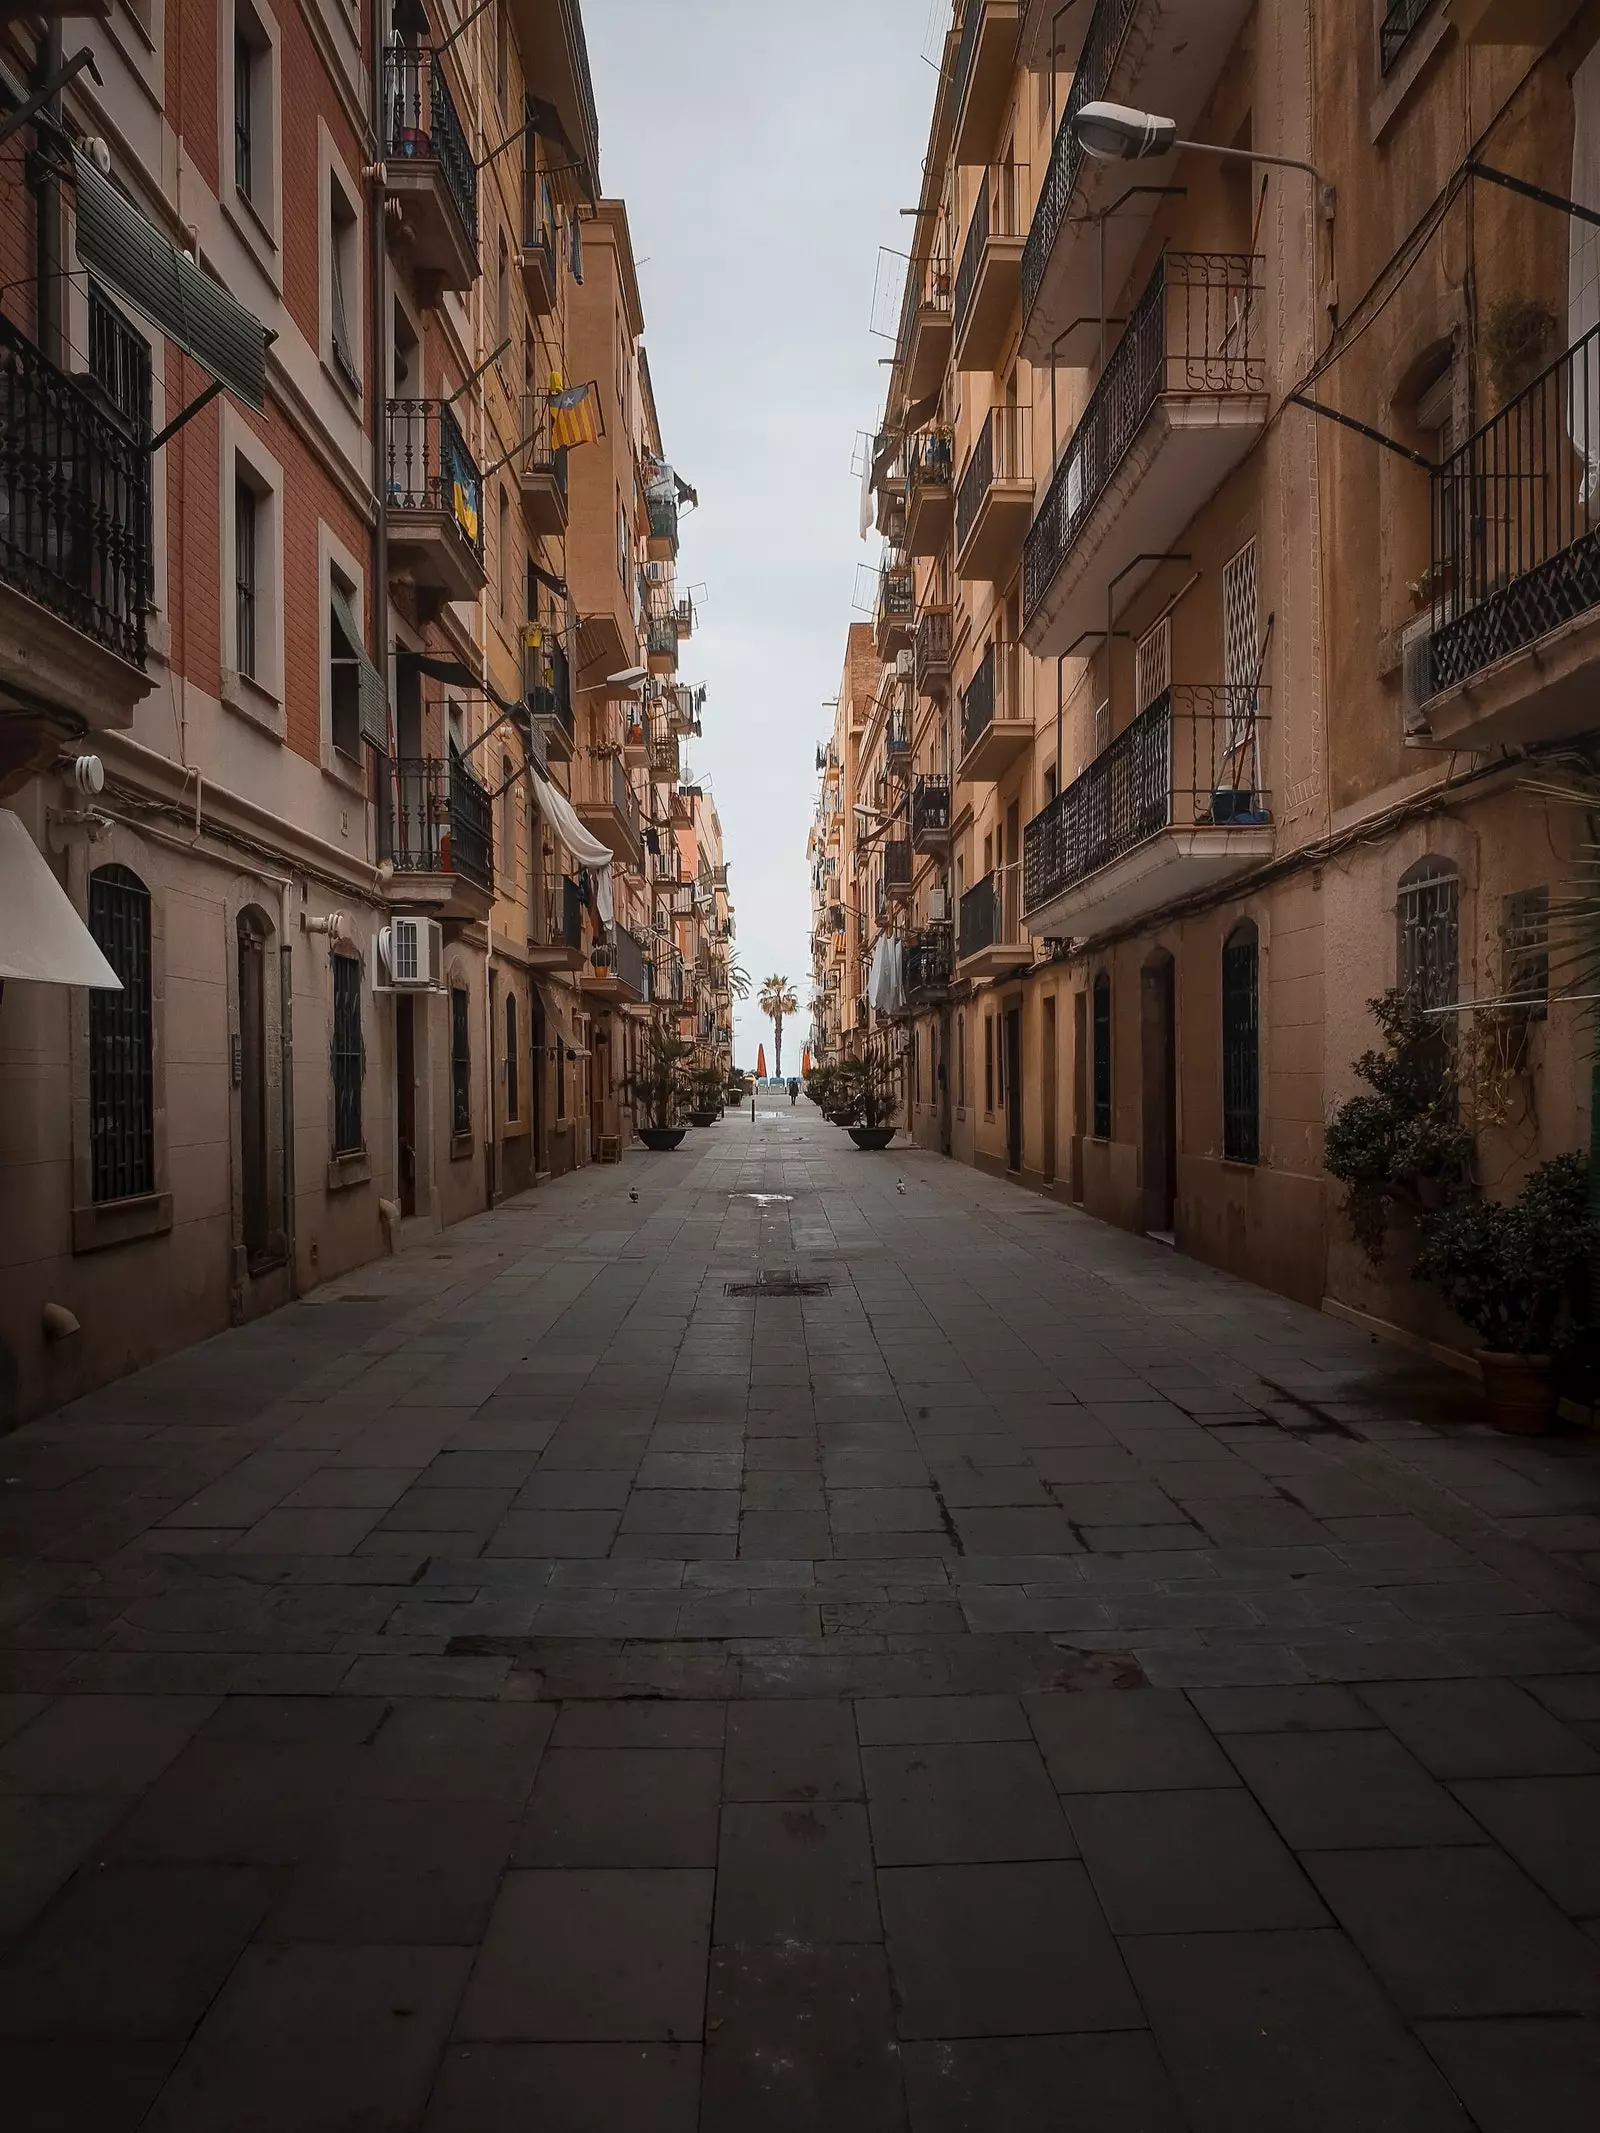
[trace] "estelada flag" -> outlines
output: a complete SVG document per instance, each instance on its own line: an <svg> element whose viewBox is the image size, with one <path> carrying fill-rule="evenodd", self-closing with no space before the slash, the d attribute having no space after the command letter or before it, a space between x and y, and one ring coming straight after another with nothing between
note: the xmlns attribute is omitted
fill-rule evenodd
<svg viewBox="0 0 1600 2133"><path fill-rule="evenodd" d="M758 1053L755 1072L757 1079L762 1080L767 1079L767 1070L765 1057L764 1042L758 1045Z"/></svg>
<svg viewBox="0 0 1600 2133"><path fill-rule="evenodd" d="M603 433L603 423L596 386L592 382L570 388L552 388L550 394L550 441L553 448L569 448L598 441Z"/></svg>

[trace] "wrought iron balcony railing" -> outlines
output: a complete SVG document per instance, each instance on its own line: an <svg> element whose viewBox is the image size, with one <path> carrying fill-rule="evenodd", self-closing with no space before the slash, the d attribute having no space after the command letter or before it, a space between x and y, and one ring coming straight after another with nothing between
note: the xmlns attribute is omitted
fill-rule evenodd
<svg viewBox="0 0 1600 2133"><path fill-rule="evenodd" d="M914 575L909 567L885 567L880 576L878 610L879 622L908 620L915 614Z"/></svg>
<svg viewBox="0 0 1600 2133"><path fill-rule="evenodd" d="M1431 478L1432 693L1450 688L1600 603L1600 327L1594 327L1445 459Z"/></svg>
<svg viewBox="0 0 1600 2133"><path fill-rule="evenodd" d="M912 873L912 855L910 843L904 838L887 840L882 847L882 880L890 891L909 887Z"/></svg>
<svg viewBox="0 0 1600 2133"><path fill-rule="evenodd" d="M960 479L955 506L956 541L958 550L965 546L988 492L998 482L1022 482L1030 479L1029 410L1004 403L989 410Z"/></svg>
<svg viewBox="0 0 1600 2133"><path fill-rule="evenodd" d="M1165 394L1256 394L1264 387L1264 360L1259 351L1259 258L1250 254L1168 253L1160 259L1068 442L1026 540L1024 560L1024 608L1030 615L1049 587L1089 514L1102 496L1158 400Z"/></svg>
<svg viewBox="0 0 1600 2133"><path fill-rule="evenodd" d="M913 837L947 833L950 825L950 787L948 779L942 776L919 776L914 787L911 798L911 825Z"/></svg>
<svg viewBox="0 0 1600 2133"><path fill-rule="evenodd" d="M521 433L526 442L522 458L522 468L529 473L547 471L551 474L564 500L568 494L568 452L566 446L553 446L550 441L548 392L524 393L522 400Z"/></svg>
<svg viewBox="0 0 1600 2133"><path fill-rule="evenodd" d="M1176 684L1163 692L1071 783L1025 827L1022 900L1031 912L1167 829L1259 827L1271 821L1269 797L1261 782L1261 750L1265 692L1254 686Z"/></svg>
<svg viewBox="0 0 1600 2133"><path fill-rule="evenodd" d="M394 158L436 159L448 191L475 250L478 228L476 162L460 122L438 55L425 46L395 45L384 54L384 110L385 154Z"/></svg>
<svg viewBox="0 0 1600 2133"><path fill-rule="evenodd" d="M900 713L889 721L885 731L884 743L886 756L892 767L903 769L912 749L912 737L909 721Z"/></svg>
<svg viewBox="0 0 1600 2133"><path fill-rule="evenodd" d="M612 969L620 982L642 997L646 994L648 981L646 975L647 964L644 949L629 928L619 926L614 929L610 945Z"/></svg>
<svg viewBox="0 0 1600 2133"><path fill-rule="evenodd" d="M649 653L660 656L669 655L676 657L679 645L678 626L675 614L651 616L648 624L647 647Z"/></svg>
<svg viewBox="0 0 1600 2133"><path fill-rule="evenodd" d="M679 537L679 506L675 495L664 494L651 496L646 500L649 529L651 538L670 541L675 553Z"/></svg>
<svg viewBox="0 0 1600 2133"><path fill-rule="evenodd" d="M916 628L914 661L916 682L919 690L923 690L931 678L937 675L948 675L951 643L951 615L949 607L929 607L919 615Z"/></svg>
<svg viewBox="0 0 1600 2133"><path fill-rule="evenodd" d="M130 664L144 667L150 558L149 535L150 456L148 444L51 363L8 321L0 317L0 578Z"/></svg>
<svg viewBox="0 0 1600 2133"><path fill-rule="evenodd" d="M1000 874L996 871L988 874L962 895L959 907L958 932L959 956L964 959L979 953L985 948L1000 944L1007 938L1003 929L1004 905Z"/></svg>
<svg viewBox="0 0 1600 2133"><path fill-rule="evenodd" d="M387 406L386 455L387 503L393 511L442 513L452 519L459 535L482 562L484 542L480 474L449 403L440 399L392 399Z"/></svg>
<svg viewBox="0 0 1600 2133"><path fill-rule="evenodd" d="M1097 0L1052 148L1050 158L1022 256L1023 317L1033 309L1058 232L1067 216L1085 154L1073 131L1073 120L1086 103L1101 100L1140 0Z"/></svg>
<svg viewBox="0 0 1600 2133"><path fill-rule="evenodd" d="M380 856L402 874L432 873L460 875L486 891L493 888L492 804L487 789L459 757L379 757L378 839Z"/></svg>
<svg viewBox="0 0 1600 2133"><path fill-rule="evenodd" d="M971 681L960 693L962 753L966 753L996 720L1007 721L1018 719L1015 647L991 640Z"/></svg>
<svg viewBox="0 0 1600 2133"><path fill-rule="evenodd" d="M948 923L931 927L909 937L905 946L903 976L905 991L911 999L943 990L950 982L952 963L952 937Z"/></svg>
<svg viewBox="0 0 1600 2133"><path fill-rule="evenodd" d="M570 744L574 736L574 717L569 662L562 647L547 636L544 642L527 650L527 700L529 709L535 717L550 720L563 732Z"/></svg>
<svg viewBox="0 0 1600 2133"><path fill-rule="evenodd" d="M919 490L950 487L953 471L953 441L950 431L943 429L930 429L918 433L910 442L907 449L907 478L909 490L914 494Z"/></svg>

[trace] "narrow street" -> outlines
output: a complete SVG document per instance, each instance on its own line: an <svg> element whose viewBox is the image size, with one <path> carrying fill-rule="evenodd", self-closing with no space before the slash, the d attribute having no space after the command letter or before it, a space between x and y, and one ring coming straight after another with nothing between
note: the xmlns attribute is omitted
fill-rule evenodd
<svg viewBox="0 0 1600 2133"><path fill-rule="evenodd" d="M1587 2130L1600 2073L1600 1444L1492 1437L1461 1380L1321 1316L972 1170L904 1147L864 1157L810 1108L763 1099L682 1148L575 1173L3 1439L0 1730L0 2092L9 2133L320 2133L580 2133L951 2132L1282 2133L1288 2128ZM731 1293L765 1275L815 1285L804 1297Z"/></svg>

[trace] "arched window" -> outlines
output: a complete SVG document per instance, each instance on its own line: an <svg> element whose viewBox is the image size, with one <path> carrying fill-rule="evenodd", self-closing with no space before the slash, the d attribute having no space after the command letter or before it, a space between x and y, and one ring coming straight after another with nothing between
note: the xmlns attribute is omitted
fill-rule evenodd
<svg viewBox="0 0 1600 2133"><path fill-rule="evenodd" d="M155 1190L153 1126L153 1024L151 970L151 901L145 885L126 867L111 864L92 873L89 885L89 931L121 982L122 991L95 990L90 993L89 1023L91 1191L96 1203L147 1195Z"/></svg>
<svg viewBox="0 0 1600 2133"><path fill-rule="evenodd" d="M1094 978L1091 1003L1091 1026L1092 1135L1097 1139L1110 1140L1112 1125L1111 1033L1111 982L1108 974L1102 971Z"/></svg>
<svg viewBox="0 0 1600 2133"><path fill-rule="evenodd" d="M1221 961L1221 1001L1224 1158L1249 1164L1259 1161L1259 954L1257 928L1247 919L1234 926L1224 942Z"/></svg>
<svg viewBox="0 0 1600 2133"><path fill-rule="evenodd" d="M362 964L356 955L335 951L331 962L333 999L331 1053L333 1109L333 1152L335 1156L357 1153L364 1147L362 1101L365 1056L362 1029Z"/></svg>
<svg viewBox="0 0 1600 2133"><path fill-rule="evenodd" d="M520 1100L517 1001L514 992L508 990L505 1000L506 1115L509 1122L518 1118Z"/></svg>
<svg viewBox="0 0 1600 2133"><path fill-rule="evenodd" d="M468 989L460 984L450 987L450 1056L452 1111L452 1134L457 1138L471 1134L470 995Z"/></svg>
<svg viewBox="0 0 1600 2133"><path fill-rule="evenodd" d="M1453 863L1436 855L1415 862L1402 876L1397 891L1397 980L1400 990L1423 1010L1452 1008L1459 1000L1459 877ZM1431 1075L1438 1093L1453 1104L1455 1021L1450 1013L1437 1013L1430 1018L1438 1036L1428 1041L1423 1067Z"/></svg>

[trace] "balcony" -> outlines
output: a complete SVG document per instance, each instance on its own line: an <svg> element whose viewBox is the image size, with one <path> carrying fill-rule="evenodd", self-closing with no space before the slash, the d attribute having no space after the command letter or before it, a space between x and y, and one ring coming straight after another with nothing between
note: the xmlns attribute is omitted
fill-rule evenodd
<svg viewBox="0 0 1600 2133"><path fill-rule="evenodd" d="M1421 709L1431 733L1417 736L1420 745L1455 751L1538 745L1594 732L1600 668L1600 489L1594 471L1600 460L1600 329L1595 327L1452 453L1432 476L1430 686Z"/></svg>
<svg viewBox="0 0 1600 2133"><path fill-rule="evenodd" d="M676 560L679 542L679 508L676 494L669 492L647 495L647 529L646 550L649 560L663 562Z"/></svg>
<svg viewBox="0 0 1600 2133"><path fill-rule="evenodd" d="M941 700L948 692L950 672L951 634L951 612L947 606L927 607L917 617L914 644L914 677L917 694Z"/></svg>
<svg viewBox="0 0 1600 2133"><path fill-rule="evenodd" d="M1019 299L1024 238L1020 227L1015 166L989 169L981 180L958 267L954 307L954 351L957 370L971 372L992 371L1002 355Z"/></svg>
<svg viewBox="0 0 1600 2133"><path fill-rule="evenodd" d="M913 1010L935 1004L942 1000L949 986L952 970L952 935L949 923L931 926L908 937L904 946L903 981L908 1004Z"/></svg>
<svg viewBox="0 0 1600 2133"><path fill-rule="evenodd" d="M606 757L590 755L583 759L572 803L581 821L612 851L620 865L637 872L643 869L644 855L643 825L639 805L621 756Z"/></svg>
<svg viewBox="0 0 1600 2133"><path fill-rule="evenodd" d="M625 718L622 739L622 761L628 769L646 769L649 763L649 746L647 729L643 717L630 712Z"/></svg>
<svg viewBox="0 0 1600 2133"><path fill-rule="evenodd" d="M912 557L931 557L940 553L948 541L952 519L953 442L949 430L927 430L910 440L907 453L907 509L906 550Z"/></svg>
<svg viewBox="0 0 1600 2133"><path fill-rule="evenodd" d="M954 156L960 164L986 163L991 152L1010 86L1022 7L1014 0L967 0L953 74L952 104L955 112Z"/></svg>
<svg viewBox="0 0 1600 2133"><path fill-rule="evenodd" d="M1018 667L1014 649L991 641L969 685L961 693L961 752L957 776L964 782L995 783L1032 744L1034 731L1032 718L1023 714L1020 702Z"/></svg>
<svg viewBox="0 0 1600 2133"><path fill-rule="evenodd" d="M432 294L443 289L463 293L471 288L479 272L476 164L453 102L439 56L424 46L394 46L384 53L383 112L383 167L388 200L394 202L410 265Z"/></svg>
<svg viewBox="0 0 1600 2133"><path fill-rule="evenodd" d="M1023 641L1038 656L1064 654L1086 631L1105 625L1113 586L1125 600L1176 545L1188 523L1254 446L1267 420L1259 260L1249 255L1167 253L1158 264L1068 443L1026 540Z"/></svg>
<svg viewBox="0 0 1600 2133"><path fill-rule="evenodd" d="M1000 582L1007 578L1025 539L1034 501L1030 440L1031 410L1002 403L989 411L960 479L955 512L957 577L970 581Z"/></svg>
<svg viewBox="0 0 1600 2133"><path fill-rule="evenodd" d="M543 887L540 935L529 935L527 954L528 966L535 971L582 971L589 965L583 939L585 901L579 882L565 874L546 877Z"/></svg>
<svg viewBox="0 0 1600 2133"><path fill-rule="evenodd" d="M393 866L390 900L398 907L420 910L442 917L481 921L489 914L494 887L491 797L486 788L458 756L381 758L377 760L377 846L379 859Z"/></svg>
<svg viewBox="0 0 1600 2133"><path fill-rule="evenodd" d="M0 587L0 683L25 702L54 704L100 731L126 727L152 683L144 674L150 573L150 454L97 388L57 370L10 322L0 317ZM58 737L42 742L54 759Z"/></svg>
<svg viewBox="0 0 1600 2133"><path fill-rule="evenodd" d="M881 879L883 893L890 902L902 901L910 896L912 877L912 851L909 841L903 838L886 840L881 849L882 868Z"/></svg>
<svg viewBox="0 0 1600 2133"><path fill-rule="evenodd" d="M474 599L485 587L481 484L478 468L467 449L450 404L436 399L403 399L388 402L386 436L386 509L390 567L442 602Z"/></svg>
<svg viewBox="0 0 1600 2133"><path fill-rule="evenodd" d="M914 574L908 564L892 563L881 571L875 622L875 636L879 657L886 662L912 643L915 624L915 601Z"/></svg>
<svg viewBox="0 0 1600 2133"><path fill-rule="evenodd" d="M526 441L520 464L520 485L525 521L531 533L540 538L565 535L569 518L569 501L567 449L550 445L548 395L541 393L523 395L520 433Z"/></svg>
<svg viewBox="0 0 1600 2133"><path fill-rule="evenodd" d="M1082 938L1147 916L1265 862L1274 849L1269 798L1262 784L1263 692L1253 687L1174 685L1154 700L1098 757L1025 828L1022 890L1030 931L1048 938Z"/></svg>
<svg viewBox="0 0 1600 2133"><path fill-rule="evenodd" d="M670 675L678 671L679 645L677 622L674 614L652 616L648 622L646 652L646 662L651 675Z"/></svg>
<svg viewBox="0 0 1600 2133"><path fill-rule="evenodd" d="M960 898L956 949L958 978L982 981L1028 965L1032 960L1032 943L1023 936L1018 907L1019 870L1014 866L990 872Z"/></svg>
<svg viewBox="0 0 1600 2133"><path fill-rule="evenodd" d="M681 954L658 938L654 946L650 975L649 999L655 1004L682 1005L688 996L684 963Z"/></svg>
<svg viewBox="0 0 1600 2133"><path fill-rule="evenodd" d="M910 839L913 850L921 854L940 853L947 847L950 833L951 809L949 780L942 776L918 776L912 792L910 808Z"/></svg>
<svg viewBox="0 0 1600 2133"><path fill-rule="evenodd" d="M575 727L569 663L561 646L549 632L535 625L540 642L526 645L526 699L535 727L544 740L548 762L571 762L575 746Z"/></svg>
<svg viewBox="0 0 1600 2133"><path fill-rule="evenodd" d="M677 784L681 774L680 744L678 735L668 731L658 731L653 728L649 737L649 777L653 784Z"/></svg>
<svg viewBox="0 0 1600 2133"><path fill-rule="evenodd" d="M613 927L608 940L596 944L583 977L583 992L622 1004L636 1004L645 1000L649 992L649 966L643 947L628 928L618 925Z"/></svg>
<svg viewBox="0 0 1600 2133"><path fill-rule="evenodd" d="M884 747L887 771L891 777L904 777L909 774L912 757L912 737L909 721L903 712L891 716L885 730Z"/></svg>
<svg viewBox="0 0 1600 2133"><path fill-rule="evenodd" d="M949 260L937 254L919 265L914 260L910 272L919 276L918 301L909 316L906 349L906 390L909 399L919 400L937 391L943 380L951 349L952 297Z"/></svg>
<svg viewBox="0 0 1600 2133"><path fill-rule="evenodd" d="M525 172L521 264L526 299L530 313L535 319L553 316L557 306L558 280L552 203L548 185L532 167Z"/></svg>
<svg viewBox="0 0 1600 2133"><path fill-rule="evenodd" d="M1104 286L1108 293L1120 291L1132 271L1163 187L1174 183L1180 159L1178 152L1140 162L1138 193L1127 198L1128 171L1085 155L1072 133L1072 119L1088 101L1109 100L1175 117L1179 137L1192 135L1250 9L1251 0L1188 0L1179 8L1164 0L1096 0L1032 219L1022 261L1023 353L1035 363L1046 362L1054 342L1061 361L1088 361L1093 348L1061 337L1091 307L1084 294L1099 286L1099 243L1105 246ZM1119 212L1098 221L1099 212L1120 200Z"/></svg>

